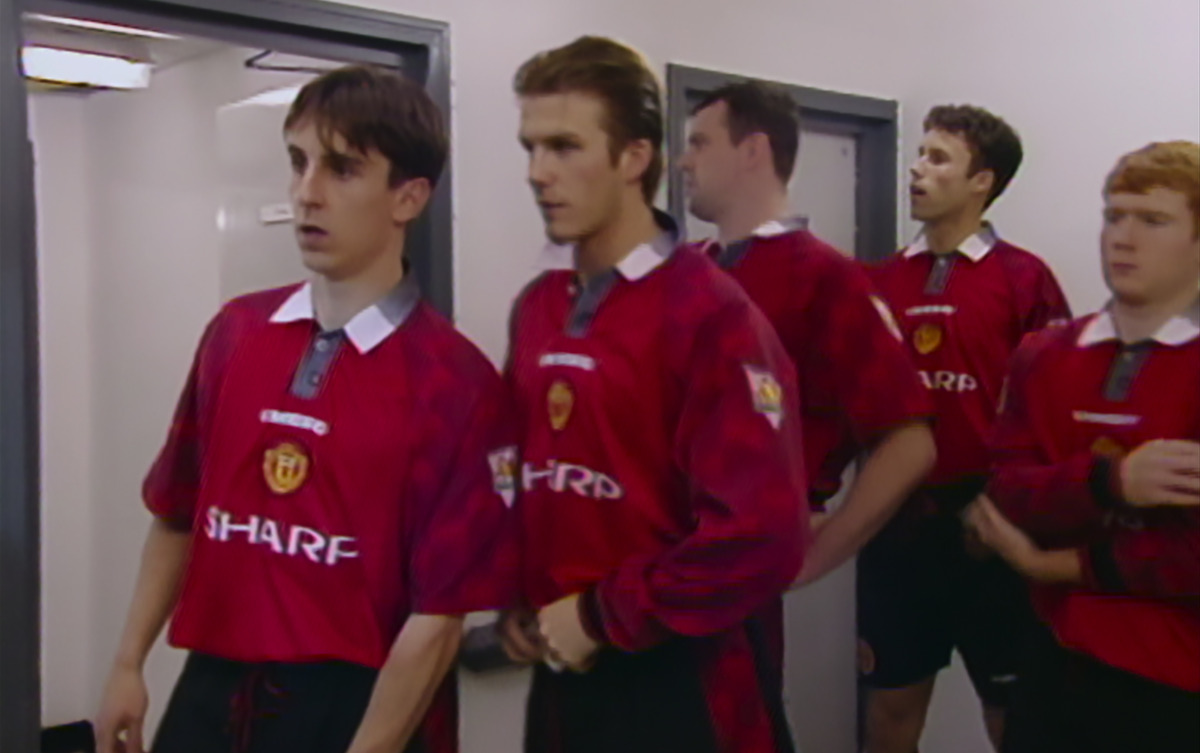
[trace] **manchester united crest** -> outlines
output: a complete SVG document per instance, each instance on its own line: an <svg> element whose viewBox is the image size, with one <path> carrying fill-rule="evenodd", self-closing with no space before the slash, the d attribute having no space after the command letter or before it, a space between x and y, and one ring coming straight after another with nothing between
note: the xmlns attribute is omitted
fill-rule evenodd
<svg viewBox="0 0 1200 753"><path fill-rule="evenodd" d="M557 380L551 385L547 394L547 408L551 427L556 431L560 431L565 428L571 417L575 400L573 391L569 384L562 380Z"/></svg>
<svg viewBox="0 0 1200 753"><path fill-rule="evenodd" d="M291 494L301 487L306 481L310 468L310 460L305 449L296 443L284 441L268 449L265 453L263 463L264 480L272 492L281 495Z"/></svg>
<svg viewBox="0 0 1200 753"><path fill-rule="evenodd" d="M917 352L922 355L927 355L938 349L942 343L943 337L943 333L942 329L939 325L928 322L920 325L915 331L913 338L913 345Z"/></svg>
<svg viewBox="0 0 1200 753"><path fill-rule="evenodd" d="M779 428L783 419L783 390L776 378L769 372L745 364L744 369L747 377L755 410L764 416L775 429Z"/></svg>

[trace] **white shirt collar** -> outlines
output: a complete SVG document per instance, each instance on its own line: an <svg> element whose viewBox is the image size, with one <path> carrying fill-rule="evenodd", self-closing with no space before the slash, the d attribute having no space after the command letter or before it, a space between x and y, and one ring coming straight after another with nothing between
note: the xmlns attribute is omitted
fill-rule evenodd
<svg viewBox="0 0 1200 753"><path fill-rule="evenodd" d="M406 278L384 298L360 312L342 328L347 338L360 354L368 353L380 344L403 324L415 308L421 297L415 281ZM272 315L270 322L278 324L316 320L311 283L305 282Z"/></svg>
<svg viewBox="0 0 1200 753"><path fill-rule="evenodd" d="M770 220L751 232L751 237L764 238L769 238L808 228L808 218L803 216L796 216L779 220Z"/></svg>
<svg viewBox="0 0 1200 753"><path fill-rule="evenodd" d="M616 270L629 281L636 281L644 278L664 263L670 256L677 244L678 232L674 221L664 214L656 210L655 217L662 231L654 240L638 245L616 265ZM559 244L549 243L543 248L539 262L539 267L544 270L575 270L575 244Z"/></svg>
<svg viewBox="0 0 1200 753"><path fill-rule="evenodd" d="M1150 339L1160 344L1170 346L1180 346L1200 337L1200 301L1183 313L1175 316L1163 325ZM1120 339L1108 305L1092 318L1080 333L1077 343L1080 347L1088 347L1104 342Z"/></svg>
<svg viewBox="0 0 1200 753"><path fill-rule="evenodd" d="M979 232L969 237L960 244L957 250L965 256L975 262L982 260L994 247L1000 238L991 224L985 222ZM906 258L911 258L930 250L926 236L922 233L902 252Z"/></svg>

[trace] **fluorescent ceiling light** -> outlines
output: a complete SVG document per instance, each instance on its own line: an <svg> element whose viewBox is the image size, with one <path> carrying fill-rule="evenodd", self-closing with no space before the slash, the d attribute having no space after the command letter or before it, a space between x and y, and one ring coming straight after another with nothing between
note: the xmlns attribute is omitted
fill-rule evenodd
<svg viewBox="0 0 1200 753"><path fill-rule="evenodd" d="M63 26L143 37L155 39L172 40L182 39L181 37L139 28L99 22L40 14L25 14L26 19L38 21Z"/></svg>
<svg viewBox="0 0 1200 753"><path fill-rule="evenodd" d="M252 105L269 106L291 105L300 92L301 86L297 85L265 91L259 94L233 104L232 107L248 106Z"/></svg>
<svg viewBox="0 0 1200 753"><path fill-rule="evenodd" d="M22 49L22 59L26 77L56 83L119 89L136 89L148 87L152 65L111 56L37 46L28 46Z"/></svg>

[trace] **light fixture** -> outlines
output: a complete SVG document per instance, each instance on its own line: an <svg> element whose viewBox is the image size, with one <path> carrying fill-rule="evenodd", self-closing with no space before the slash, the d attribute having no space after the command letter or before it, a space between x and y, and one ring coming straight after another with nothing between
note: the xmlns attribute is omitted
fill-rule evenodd
<svg viewBox="0 0 1200 753"><path fill-rule="evenodd" d="M25 46L22 51L22 58L25 74L28 78L54 83L115 89L139 89L149 87L152 66L148 63L137 62L120 57L40 46Z"/></svg>
<svg viewBox="0 0 1200 753"><path fill-rule="evenodd" d="M291 105L300 92L301 86L297 85L269 90L231 104L229 107L254 106L276 106Z"/></svg>
<svg viewBox="0 0 1200 753"><path fill-rule="evenodd" d="M98 31L165 40L177 40L182 38L178 36L139 28L79 19L46 15L42 14L29 13L24 15L24 19L61 26Z"/></svg>

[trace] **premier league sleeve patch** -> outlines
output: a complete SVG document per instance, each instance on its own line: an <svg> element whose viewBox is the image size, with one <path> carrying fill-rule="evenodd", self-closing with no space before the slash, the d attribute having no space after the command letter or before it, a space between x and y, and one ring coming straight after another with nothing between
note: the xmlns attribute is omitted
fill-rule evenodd
<svg viewBox="0 0 1200 753"><path fill-rule="evenodd" d="M768 371L749 365L743 365L747 378L751 394L754 410L764 416L774 429L779 429L783 420L783 390L776 378Z"/></svg>
<svg viewBox="0 0 1200 753"><path fill-rule="evenodd" d="M493 479L493 488L497 495L501 497L507 507L512 507L516 497L517 471L517 449L514 445L494 451L488 455L488 459Z"/></svg>

